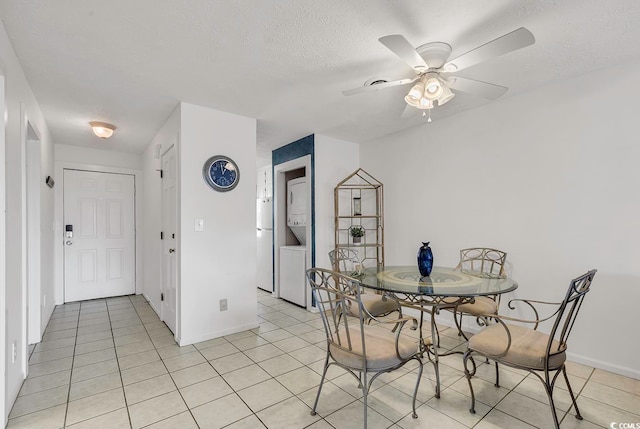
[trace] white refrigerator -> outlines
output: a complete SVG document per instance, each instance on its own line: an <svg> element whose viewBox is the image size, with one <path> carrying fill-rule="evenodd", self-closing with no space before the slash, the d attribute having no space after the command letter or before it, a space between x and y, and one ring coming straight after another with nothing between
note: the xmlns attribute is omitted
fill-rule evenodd
<svg viewBox="0 0 640 429"><path fill-rule="evenodd" d="M272 198L259 198L257 201L257 285L259 288L269 292L273 291L273 241L272 232Z"/></svg>

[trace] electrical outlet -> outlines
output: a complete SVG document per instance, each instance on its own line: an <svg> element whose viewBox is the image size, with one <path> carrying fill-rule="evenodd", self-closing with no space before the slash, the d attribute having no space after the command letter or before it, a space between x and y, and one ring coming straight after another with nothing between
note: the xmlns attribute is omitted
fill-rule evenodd
<svg viewBox="0 0 640 429"><path fill-rule="evenodd" d="M12 344L12 363L16 363L15 362L17 358L17 342L15 339Z"/></svg>
<svg viewBox="0 0 640 429"><path fill-rule="evenodd" d="M219 302L220 311L227 311L228 309L228 304L227 299L221 299Z"/></svg>

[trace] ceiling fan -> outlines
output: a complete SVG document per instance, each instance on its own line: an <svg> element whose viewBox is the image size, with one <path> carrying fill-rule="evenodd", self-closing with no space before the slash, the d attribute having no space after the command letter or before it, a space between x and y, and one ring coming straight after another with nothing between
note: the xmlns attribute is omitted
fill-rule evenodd
<svg viewBox="0 0 640 429"><path fill-rule="evenodd" d="M382 37L378 40L409 65L415 72L416 76L389 82L384 80L372 80L365 82L365 86L343 91L343 95L347 96L384 89L391 87L416 83L405 97L406 104L422 110L430 110L436 105L441 106L452 99L455 95L452 89L492 100L498 98L508 90L506 87L462 77L454 76L453 73L495 57L517 50L535 43L534 35L527 29L522 27L484 44L453 59L448 61L452 49L449 44L441 42L433 42L422 45L415 49L402 35L390 35Z"/></svg>

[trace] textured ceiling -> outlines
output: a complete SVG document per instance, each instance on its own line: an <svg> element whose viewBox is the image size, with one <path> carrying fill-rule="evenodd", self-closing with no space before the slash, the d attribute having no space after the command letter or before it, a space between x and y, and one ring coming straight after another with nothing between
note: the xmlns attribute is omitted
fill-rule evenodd
<svg viewBox="0 0 640 429"><path fill-rule="evenodd" d="M640 58L640 3L636 0L577 0L549 1L477 0L470 2L443 0L291 0L287 1L225 0L0 0L0 15L56 142L141 153L180 100L258 119L258 154L264 158L272 149L314 132L358 143L424 123L419 115L401 118L407 86L345 98L340 91L356 87L373 77L391 79L412 76L411 70L376 39L387 34L402 34L415 46L432 41L445 41L453 47L452 58L523 25L535 35L537 44L461 71L459 75L510 87L505 98L550 82ZM433 111L434 120L487 102L460 92L450 103ZM113 138L105 142L92 136L87 124L91 119L114 123L119 128Z"/></svg>

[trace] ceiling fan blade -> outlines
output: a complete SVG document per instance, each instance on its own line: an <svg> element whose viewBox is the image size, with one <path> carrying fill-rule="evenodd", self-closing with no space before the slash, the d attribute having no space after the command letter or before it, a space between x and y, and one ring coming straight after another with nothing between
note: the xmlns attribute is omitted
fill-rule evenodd
<svg viewBox="0 0 640 429"><path fill-rule="evenodd" d="M416 108L405 103L405 106L401 115L401 118L405 119L410 118L416 117L417 115L417 109Z"/></svg>
<svg viewBox="0 0 640 429"><path fill-rule="evenodd" d="M425 61L408 41L401 35L390 35L379 38L379 41L394 53L401 59L407 63L410 67L419 72L426 71L429 67Z"/></svg>
<svg viewBox="0 0 640 429"><path fill-rule="evenodd" d="M516 30L491 41L455 58L444 65L445 70L452 71L461 70L489 59L495 57L517 50L535 43L535 36L527 29L522 27Z"/></svg>
<svg viewBox="0 0 640 429"><path fill-rule="evenodd" d="M479 96L484 98L493 100L498 98L507 92L508 88L501 86L471 79L458 77L452 77L450 80L450 88L473 95Z"/></svg>
<svg viewBox="0 0 640 429"><path fill-rule="evenodd" d="M366 92L375 91L391 87L403 85L411 83L416 81L419 77L418 75L414 78L409 78L388 82L378 83L343 91L343 95L348 96L354 95Z"/></svg>

